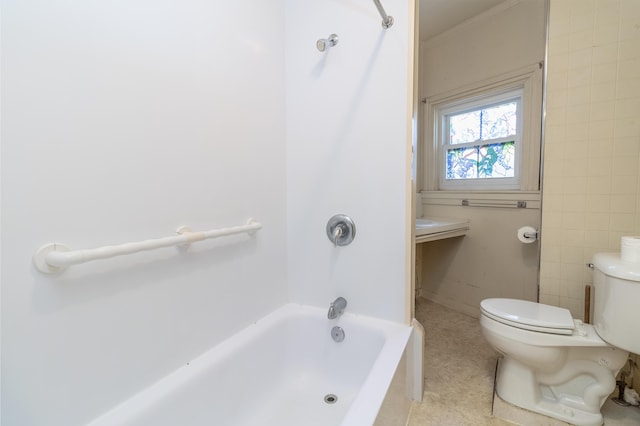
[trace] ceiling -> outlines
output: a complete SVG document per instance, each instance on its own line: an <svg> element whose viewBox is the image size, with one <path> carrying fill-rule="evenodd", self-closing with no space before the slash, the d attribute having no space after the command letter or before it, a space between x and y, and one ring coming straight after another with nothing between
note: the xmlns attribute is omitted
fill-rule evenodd
<svg viewBox="0 0 640 426"><path fill-rule="evenodd" d="M498 4L508 0L419 0L419 16L420 40L427 40L468 19Z"/></svg>

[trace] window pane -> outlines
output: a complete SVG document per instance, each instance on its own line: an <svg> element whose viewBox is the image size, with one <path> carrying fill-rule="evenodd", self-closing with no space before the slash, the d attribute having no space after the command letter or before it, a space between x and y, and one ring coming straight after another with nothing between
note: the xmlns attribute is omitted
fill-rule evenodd
<svg viewBox="0 0 640 426"><path fill-rule="evenodd" d="M465 179L492 178L499 178L514 177L515 155L515 145L514 141L511 141L502 143L483 145L472 147L447 149L447 161L446 180Z"/></svg>
<svg viewBox="0 0 640 426"><path fill-rule="evenodd" d="M515 155L515 143L513 141L496 144L484 145L479 147L478 162L477 168L479 178L493 178L514 177Z"/></svg>
<svg viewBox="0 0 640 426"><path fill-rule="evenodd" d="M517 112L517 104L515 101L493 107L481 110L481 118L482 122L481 127L481 140L487 140L506 137L516 134Z"/></svg>
<svg viewBox="0 0 640 426"><path fill-rule="evenodd" d="M449 149L447 152L447 162L446 179L462 179L477 178L478 147L470 147L468 148L461 148Z"/></svg>
<svg viewBox="0 0 640 426"><path fill-rule="evenodd" d="M481 133L481 116L480 118L481 110L450 116L449 118L450 144L456 144L476 141L480 139Z"/></svg>
<svg viewBox="0 0 640 426"><path fill-rule="evenodd" d="M517 102L514 101L487 108L484 108L469 112L449 116L449 136L450 144L457 144L508 137L516 134L517 128Z"/></svg>

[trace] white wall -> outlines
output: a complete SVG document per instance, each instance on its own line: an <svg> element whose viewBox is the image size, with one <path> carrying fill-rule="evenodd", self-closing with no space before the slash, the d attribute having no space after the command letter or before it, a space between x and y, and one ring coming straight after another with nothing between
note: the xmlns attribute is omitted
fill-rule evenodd
<svg viewBox="0 0 640 426"><path fill-rule="evenodd" d="M124 1L96 2L25 0L2 2L2 419L4 425L80 425L286 301L285 196L284 1ZM43 276L31 267L31 254L46 242L62 242L75 249L171 235L179 224L198 230L240 224L252 215L265 226L252 240L242 237L200 243L184 256L171 249L73 267L58 277Z"/></svg>
<svg viewBox="0 0 640 426"><path fill-rule="evenodd" d="M424 297L472 316L479 316L479 304L483 299L491 297L507 297L535 301L537 297L538 243L524 244L516 239L517 228L526 225L539 226L539 208L519 209L423 205L426 214L436 217L462 217L470 221L470 229L466 236L419 244L417 252L419 281L419 292ZM529 200L528 204L536 203Z"/></svg>
<svg viewBox="0 0 640 426"><path fill-rule="evenodd" d="M408 26L412 1L388 0L383 5L396 22L388 31L381 27L381 18L372 3L300 1L289 1L287 11L287 75L288 259L289 296L295 301L326 307L339 295L349 300L347 310L397 321L406 321L407 284L410 274L406 261L410 254L410 233L407 226L410 222L410 148L409 125L412 78L412 28ZM339 213L348 214L355 221L357 232L354 242L348 246L335 248L326 236L325 227L330 217ZM332 32L340 37L338 45L324 53L316 51L316 39L328 37Z"/></svg>
<svg viewBox="0 0 640 426"><path fill-rule="evenodd" d="M466 236L449 240L421 244L417 251L418 293L430 299L471 315L479 315L479 301L489 297L509 297L530 300L537 300L538 243L524 245L515 238L518 227L528 225L538 228L540 224L539 198L537 179L533 179L531 191L505 194L493 194L487 191L481 194L464 191L422 191L421 213L425 216L463 218L470 220L470 230ZM544 59L545 33L545 19L544 0L508 0L480 15L448 31L425 42L421 48L421 97L431 98L473 87L481 82L499 77L538 63ZM484 199L526 200L528 209L510 209L461 206L461 199ZM437 180L429 175L432 171L425 170L430 150L421 154L421 189L437 189L432 187ZM425 134L421 149L432 144L432 136ZM423 124L428 119L424 113Z"/></svg>
<svg viewBox="0 0 640 426"><path fill-rule="evenodd" d="M424 54L424 66L420 75L424 80L424 96L431 96L477 82L536 63L544 58L544 22L544 0L508 0L480 15L465 22L425 42L421 54Z"/></svg>
<svg viewBox="0 0 640 426"><path fill-rule="evenodd" d="M418 150L419 158L417 184L418 190L437 190L437 179L431 165L429 146L433 143L432 127L428 126L428 119L426 115L430 112L427 104L441 102L446 99L483 88L517 76L532 72L532 67L545 59L545 0L505 0L504 2L420 44L420 98L427 101L421 104L420 124L422 141ZM523 177L536 174L536 180L531 176L532 183L523 182L525 190L538 190L537 174L523 169ZM532 80L541 80L542 76L534 76ZM527 164L526 158L522 165Z"/></svg>

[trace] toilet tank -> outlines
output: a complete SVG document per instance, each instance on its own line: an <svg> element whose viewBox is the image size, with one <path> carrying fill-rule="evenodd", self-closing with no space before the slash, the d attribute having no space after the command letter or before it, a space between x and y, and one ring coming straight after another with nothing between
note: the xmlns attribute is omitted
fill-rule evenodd
<svg viewBox="0 0 640 426"><path fill-rule="evenodd" d="M640 353L640 264L621 260L620 253L599 253L594 255L593 262L594 267L593 286L595 291L593 302L594 307L593 324L598 335L605 341L611 345L635 353Z"/></svg>

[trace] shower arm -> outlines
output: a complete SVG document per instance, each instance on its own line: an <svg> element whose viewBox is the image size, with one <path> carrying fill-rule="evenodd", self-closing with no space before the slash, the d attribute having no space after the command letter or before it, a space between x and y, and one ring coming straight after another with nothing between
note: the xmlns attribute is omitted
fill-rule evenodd
<svg viewBox="0 0 640 426"><path fill-rule="evenodd" d="M387 15L387 14L384 9L380 2L380 0L373 0L373 1L376 6L383 20L382 19L382 24L383 28L387 29L393 25L394 21L392 16Z"/></svg>

